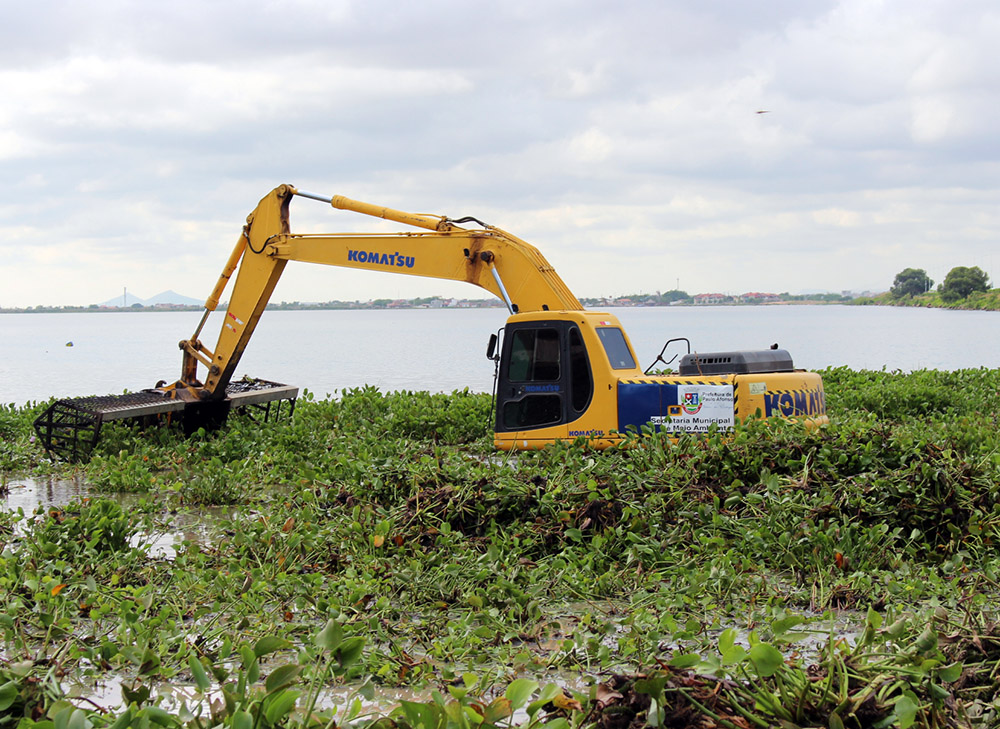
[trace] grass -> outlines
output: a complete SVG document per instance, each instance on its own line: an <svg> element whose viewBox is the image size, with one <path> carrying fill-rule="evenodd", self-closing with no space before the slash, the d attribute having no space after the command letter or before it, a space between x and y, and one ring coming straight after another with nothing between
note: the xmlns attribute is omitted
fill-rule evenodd
<svg viewBox="0 0 1000 729"><path fill-rule="evenodd" d="M83 469L92 497L60 509L0 516L0 726L191 726L330 726L441 727L549 724L578 727L687 726L697 720L708 726L987 726L996 719L998 635L1000 440L997 427L1000 374L993 370L898 373L823 371L833 424L812 433L784 423L750 422L733 433L670 440L649 436L637 447L594 452L582 442L514 455L493 453L488 426L489 396L352 390L333 400L300 400L294 420L268 429L236 419L223 432L185 437L166 429L107 428L96 456ZM4 474L67 475L30 442L32 407L0 411ZM230 507L206 536L180 542L172 559L152 557L144 536L165 529L181 510L195 517L211 504ZM98 680L111 675L122 681L127 707L107 714L63 694L62 679ZM402 705L390 716L364 716L361 698L377 685L431 687L436 698ZM331 683L354 686L360 701L317 710L316 695ZM190 683L196 696L185 706L164 703L152 689L162 682ZM581 676L572 692L552 683L553 673ZM139 506L121 509L116 494L141 493Z"/></svg>

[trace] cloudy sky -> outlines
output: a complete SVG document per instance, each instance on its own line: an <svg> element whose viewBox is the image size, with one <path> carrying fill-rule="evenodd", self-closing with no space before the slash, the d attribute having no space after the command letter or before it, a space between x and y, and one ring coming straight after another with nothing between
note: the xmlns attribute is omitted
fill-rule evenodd
<svg viewBox="0 0 1000 729"><path fill-rule="evenodd" d="M201 299L208 295L247 215L259 198L281 182L415 212L477 217L535 243L578 296L601 296L674 289L697 292L885 290L903 267L924 268L938 283L953 265L978 265L995 277L1000 224L1000 65L996 62L1000 9L993 0L776 0L772 2L649 0L507 0L501 3L452 0L251 0L39 2L6 6L0 36L0 257L0 306L91 304L129 291L145 298L167 289ZM459 284L292 264L273 298L286 301L481 294ZM292 205L293 232L381 230L370 220L298 198Z"/></svg>

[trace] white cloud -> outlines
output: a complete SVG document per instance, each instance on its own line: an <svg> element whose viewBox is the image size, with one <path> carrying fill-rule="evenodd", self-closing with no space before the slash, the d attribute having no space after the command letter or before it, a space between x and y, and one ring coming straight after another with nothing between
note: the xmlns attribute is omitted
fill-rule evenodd
<svg viewBox="0 0 1000 729"><path fill-rule="evenodd" d="M884 287L906 266L930 268L981 264L1000 234L1000 146L992 127L1000 112L1000 68L993 62L1000 12L990 0L949 3L938 0L819 0L761 5L729 0L709 5L640 0L617 6L589 0L480 5L437 0L420 5L346 0L231 3L181 1L167 5L118 0L87 7L64 1L12 7L0 35L0 157L5 165L0 223L0 304L70 304L104 300L125 286L149 294L169 288L200 298L212 285L247 214L266 191L283 182L414 211L476 216L536 243L580 296L672 288L677 277L696 290ZM443 284L291 269L278 294L306 300L379 296L381 287L435 294ZM398 227L296 201L292 226L303 231L394 229Z"/></svg>

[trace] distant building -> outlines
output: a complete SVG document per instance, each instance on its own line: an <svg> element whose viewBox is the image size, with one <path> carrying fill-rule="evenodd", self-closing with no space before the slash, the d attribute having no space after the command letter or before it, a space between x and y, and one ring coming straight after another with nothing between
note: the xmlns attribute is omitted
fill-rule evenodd
<svg viewBox="0 0 1000 729"><path fill-rule="evenodd" d="M693 300L695 305L705 305L727 303L732 301L732 297L719 293L706 293L694 295Z"/></svg>
<svg viewBox="0 0 1000 729"><path fill-rule="evenodd" d="M776 302L781 300L778 294L757 292L748 292L736 297L736 301L743 303L765 303Z"/></svg>

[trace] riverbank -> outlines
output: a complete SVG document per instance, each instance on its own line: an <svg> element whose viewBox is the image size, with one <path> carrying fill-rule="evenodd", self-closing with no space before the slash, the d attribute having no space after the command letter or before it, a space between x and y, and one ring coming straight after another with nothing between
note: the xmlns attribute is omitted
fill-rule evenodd
<svg viewBox="0 0 1000 729"><path fill-rule="evenodd" d="M1000 288L985 292L974 292L969 297L953 302L945 302L937 291L933 291L914 296L893 297L889 292L873 297L861 297L850 302L851 305L870 306L887 306L963 310L1000 311Z"/></svg>

